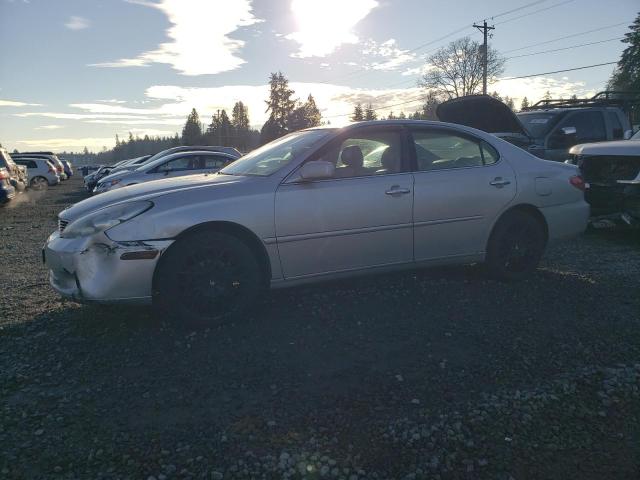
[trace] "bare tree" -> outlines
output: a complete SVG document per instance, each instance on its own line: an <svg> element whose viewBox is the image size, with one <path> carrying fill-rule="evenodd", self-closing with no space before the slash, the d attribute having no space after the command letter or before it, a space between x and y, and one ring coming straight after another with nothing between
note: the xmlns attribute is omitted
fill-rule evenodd
<svg viewBox="0 0 640 480"><path fill-rule="evenodd" d="M439 96L449 99L472 94L481 93L483 76L483 65L482 44L472 40L469 36L454 41L439 50L428 58L428 69L422 79L421 86L433 91ZM492 85L504 71L505 60L493 48L489 47L487 57L487 83Z"/></svg>

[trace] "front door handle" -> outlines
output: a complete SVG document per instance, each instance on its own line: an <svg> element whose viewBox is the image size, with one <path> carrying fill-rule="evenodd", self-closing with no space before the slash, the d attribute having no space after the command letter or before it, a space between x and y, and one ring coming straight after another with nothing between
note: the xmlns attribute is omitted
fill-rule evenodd
<svg viewBox="0 0 640 480"><path fill-rule="evenodd" d="M386 195L396 196L401 195L408 194L410 193L410 189L406 188L401 188L397 185L395 185L385 192Z"/></svg>
<svg viewBox="0 0 640 480"><path fill-rule="evenodd" d="M512 183L508 180L506 180L501 177L496 177L492 182L491 180L490 185L495 187L497 188L501 188Z"/></svg>

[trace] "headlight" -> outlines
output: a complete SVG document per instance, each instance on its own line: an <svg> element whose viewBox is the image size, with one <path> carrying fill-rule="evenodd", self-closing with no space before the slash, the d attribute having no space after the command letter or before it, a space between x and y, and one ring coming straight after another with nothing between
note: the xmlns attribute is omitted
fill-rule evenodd
<svg viewBox="0 0 640 480"><path fill-rule="evenodd" d="M63 238L74 238L92 235L106 230L129 220L146 211L152 207L153 203L149 201L139 201L124 204L109 206L93 212L76 220L66 227L60 236Z"/></svg>

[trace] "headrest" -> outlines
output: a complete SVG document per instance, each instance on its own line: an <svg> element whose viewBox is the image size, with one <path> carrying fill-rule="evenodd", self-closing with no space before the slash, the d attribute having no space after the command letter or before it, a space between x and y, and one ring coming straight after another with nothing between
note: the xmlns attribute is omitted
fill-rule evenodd
<svg viewBox="0 0 640 480"><path fill-rule="evenodd" d="M395 144L386 148L381 157L381 161L382 167L392 172L396 170L399 166L399 150Z"/></svg>
<svg viewBox="0 0 640 480"><path fill-rule="evenodd" d="M355 145L344 148L341 154L341 160L343 164L351 167L358 168L363 167L363 155L361 150L359 146Z"/></svg>

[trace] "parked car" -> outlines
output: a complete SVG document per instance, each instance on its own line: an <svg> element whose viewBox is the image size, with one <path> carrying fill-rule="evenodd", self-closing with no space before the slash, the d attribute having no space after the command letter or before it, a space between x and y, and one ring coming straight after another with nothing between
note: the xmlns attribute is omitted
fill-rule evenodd
<svg viewBox="0 0 640 480"><path fill-rule="evenodd" d="M60 179L61 180L65 180L68 178L64 170L64 166L58 157L52 152L24 152L22 153L17 153L12 155L16 158L45 158L55 165L56 171Z"/></svg>
<svg viewBox="0 0 640 480"><path fill-rule="evenodd" d="M83 180L85 187L87 191L92 192L100 179L109 174L113 169L113 167L109 166L102 165L94 171L85 176Z"/></svg>
<svg viewBox="0 0 640 480"><path fill-rule="evenodd" d="M11 177L9 171L5 168L0 166L0 205L5 204L15 197L16 193L15 187L11 183Z"/></svg>
<svg viewBox="0 0 640 480"><path fill-rule="evenodd" d="M27 177L26 170L16 164L9 153L4 149L0 147L0 168L6 169L9 175L9 183L14 187L15 191L21 191L25 190L27 183Z"/></svg>
<svg viewBox="0 0 640 480"><path fill-rule="evenodd" d="M29 185L28 180L28 171L26 167L22 165L20 165L16 163L16 164L18 171L18 178L17 187L20 191L24 191L28 186Z"/></svg>
<svg viewBox="0 0 640 480"><path fill-rule="evenodd" d="M568 162L578 166L587 185L585 196L586 201L590 204L594 223L622 224L636 227L640 227L640 132L637 132L631 139L627 140L576 145L570 151L571 158Z"/></svg>
<svg viewBox="0 0 640 480"><path fill-rule="evenodd" d="M159 152L146 158L141 157L134 162L132 161L127 162L115 167L112 173L116 173L125 170L134 170L141 166L155 161L167 155L180 152L191 151L205 151L220 152L228 154L238 159L242 154L236 149L232 147L216 146L180 146L174 147Z"/></svg>
<svg viewBox="0 0 640 480"><path fill-rule="evenodd" d="M64 171L68 178L72 177L74 172L72 166L70 162L66 160L61 160L61 162L63 165L63 167Z"/></svg>
<svg viewBox="0 0 640 480"><path fill-rule="evenodd" d="M614 97L615 92L601 92L590 99L559 99L543 100L516 114L507 105L492 97L485 95L474 95L456 98L440 104L437 108L437 115L440 120L477 128L496 135L520 147L541 158L558 161L565 161L572 146L577 144L629 138L632 132L629 117L625 110L626 100Z"/></svg>
<svg viewBox="0 0 640 480"><path fill-rule="evenodd" d="M57 185L60 181L54 165L50 161L45 158L33 157L29 158L25 157L15 159L16 163L27 168L28 176L28 184L32 189L41 190L51 186Z"/></svg>
<svg viewBox="0 0 640 480"><path fill-rule="evenodd" d="M214 173L234 161L236 157L222 152L200 151L185 151L164 156L153 162L146 163L132 171L126 170L111 174L100 180L94 189L94 193L102 193L111 190L140 183L172 177L176 177L201 173Z"/></svg>
<svg viewBox="0 0 640 480"><path fill-rule="evenodd" d="M213 175L192 175L132 185L84 200L58 214L59 228L48 239L43 251L52 287L62 295L83 302L155 304L171 320L204 323L235 315L251 305L267 287L282 287L352 275L431 265L485 262L491 274L504 279L521 279L535 270L548 242L580 234L586 227L589 210L578 168L564 163L544 161L511 144L479 130L438 122L400 120L357 123L340 129L318 128L295 132L258 148ZM364 165L364 157L382 146L386 147L377 164Z"/></svg>
<svg viewBox="0 0 640 480"><path fill-rule="evenodd" d="M147 155L143 156L130 159L123 160L117 163L112 166L112 170L117 170L126 169L123 167L131 167L131 169L135 169L142 164L152 157L152 155Z"/></svg>

